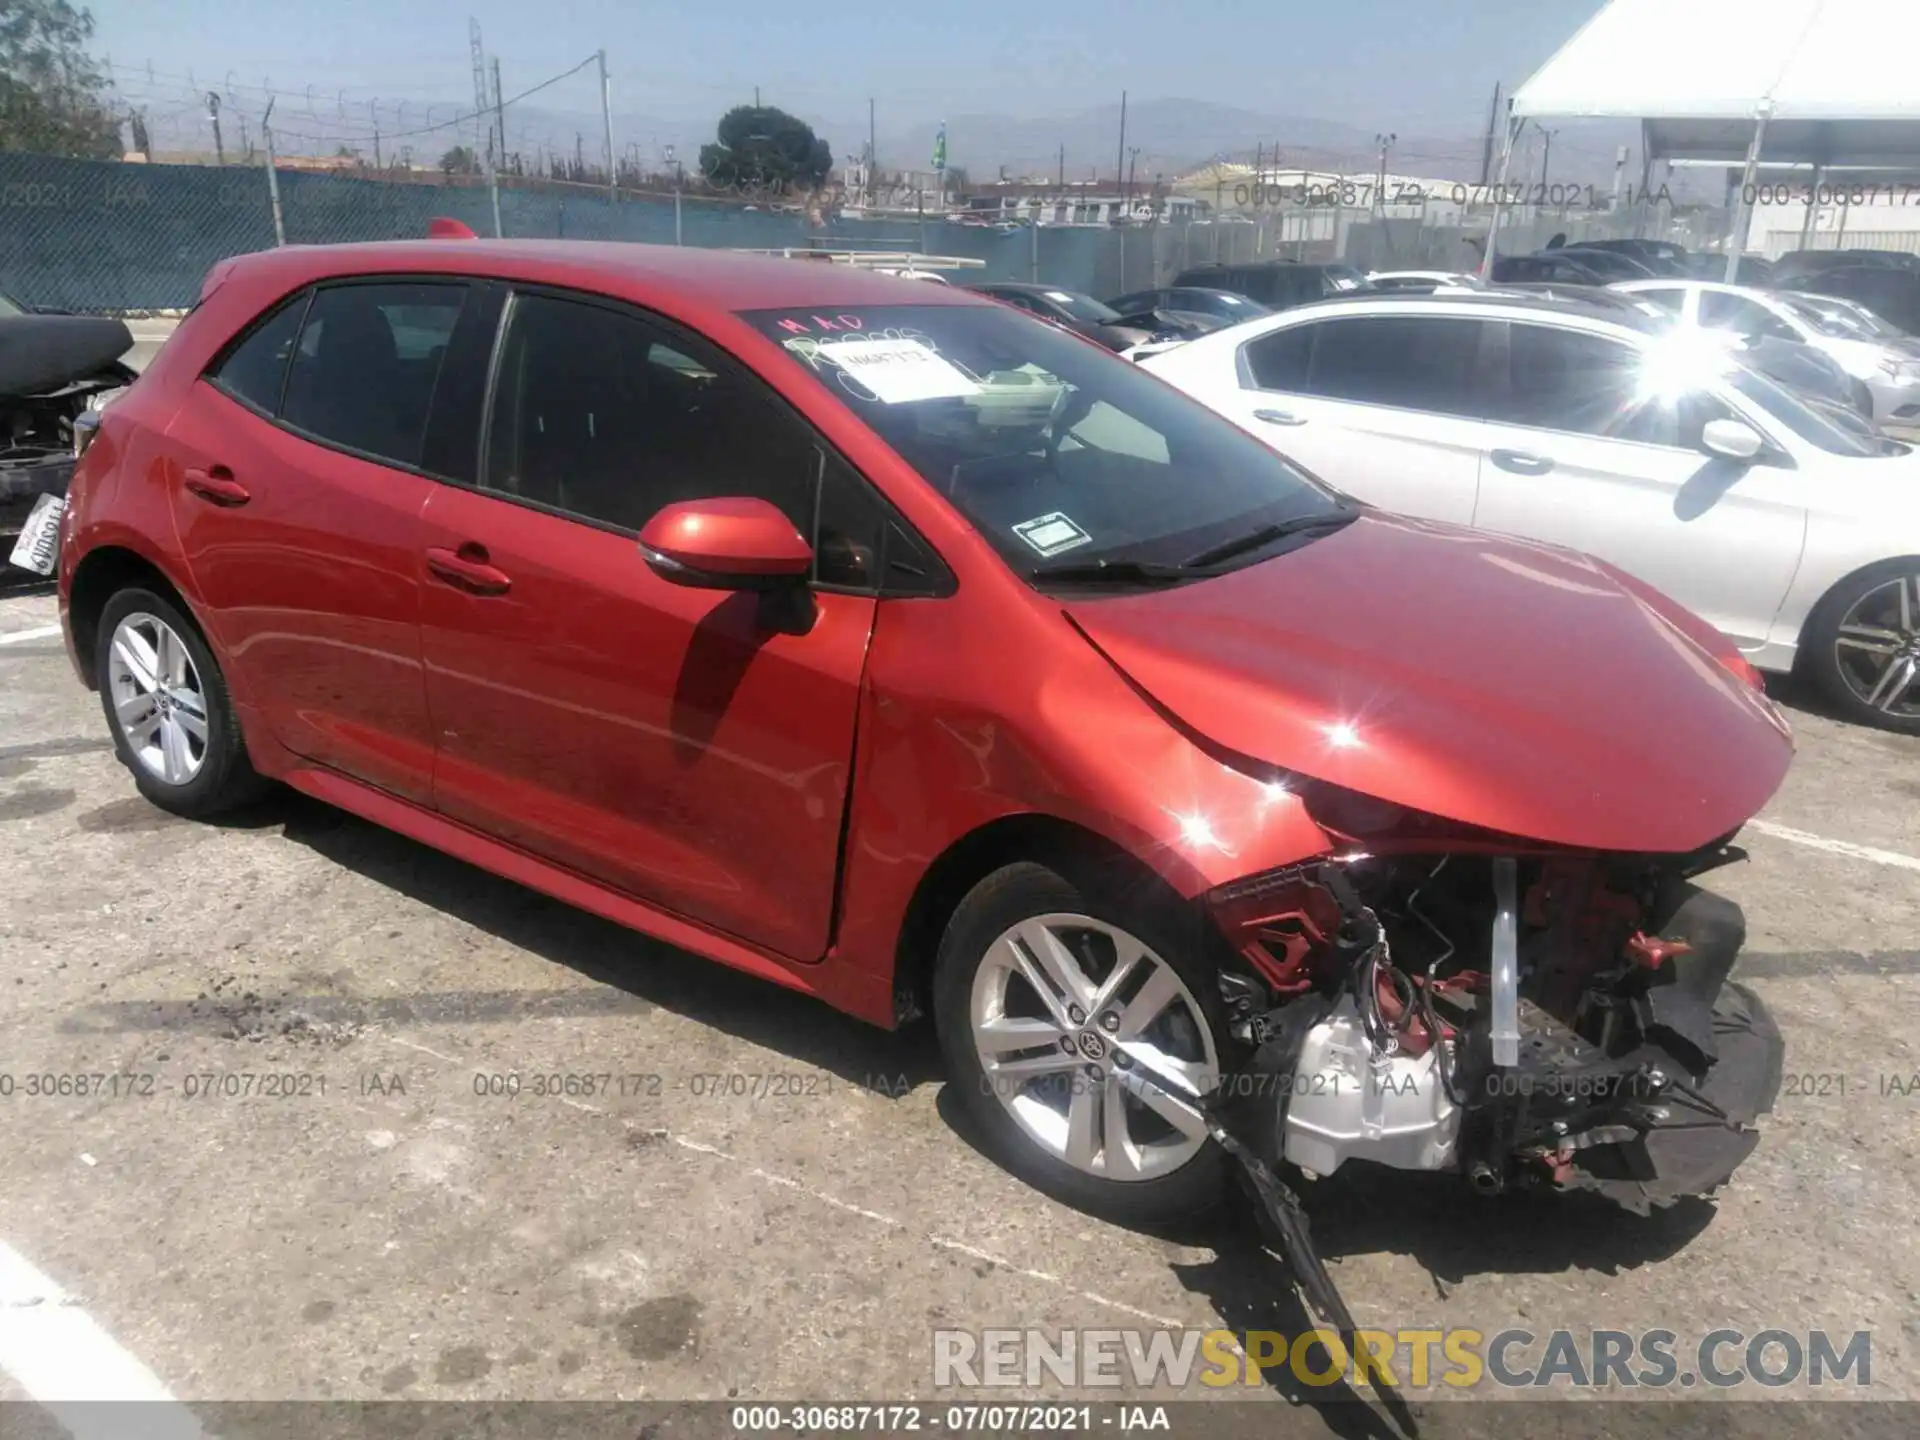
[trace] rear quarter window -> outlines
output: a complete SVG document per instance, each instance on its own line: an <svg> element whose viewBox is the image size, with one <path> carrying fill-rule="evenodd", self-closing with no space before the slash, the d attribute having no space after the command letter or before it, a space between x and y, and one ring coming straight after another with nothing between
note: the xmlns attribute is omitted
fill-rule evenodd
<svg viewBox="0 0 1920 1440"><path fill-rule="evenodd" d="M311 293L303 290L256 321L207 372L207 378L220 390L268 417L274 417L279 409L285 374Z"/></svg>

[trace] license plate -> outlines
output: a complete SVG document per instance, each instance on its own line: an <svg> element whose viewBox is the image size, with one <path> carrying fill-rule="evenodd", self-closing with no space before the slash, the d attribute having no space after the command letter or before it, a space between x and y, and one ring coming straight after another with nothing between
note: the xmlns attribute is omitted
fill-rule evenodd
<svg viewBox="0 0 1920 1440"><path fill-rule="evenodd" d="M60 525L65 503L63 497L47 494L37 499L25 522L9 558L12 565L42 575L52 575L57 560L60 536Z"/></svg>

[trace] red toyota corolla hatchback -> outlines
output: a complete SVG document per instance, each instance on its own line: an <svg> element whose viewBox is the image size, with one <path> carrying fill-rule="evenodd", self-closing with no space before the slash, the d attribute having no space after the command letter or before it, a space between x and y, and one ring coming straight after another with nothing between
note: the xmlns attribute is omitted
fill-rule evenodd
<svg viewBox="0 0 1920 1440"><path fill-rule="evenodd" d="M1323 1174L1350 1158L1463 1173L1486 1190L1524 1181L1599 1189L1635 1207L1717 1185L1747 1153L1779 1077L1780 1037L1756 998L1726 978L1744 933L1738 909L1691 884L1781 781L1792 747L1783 723L1725 639L1631 578L1573 552L1370 511L1128 363L991 300L840 268L673 248L456 240L277 250L224 263L150 369L105 415L81 462L61 527L60 596L70 652L141 792L169 811L206 816L277 780L515 881L888 1026L930 1011L963 1104L1008 1165L1075 1202L1138 1218L1178 1215L1217 1195L1227 1116L1272 1160Z"/></svg>

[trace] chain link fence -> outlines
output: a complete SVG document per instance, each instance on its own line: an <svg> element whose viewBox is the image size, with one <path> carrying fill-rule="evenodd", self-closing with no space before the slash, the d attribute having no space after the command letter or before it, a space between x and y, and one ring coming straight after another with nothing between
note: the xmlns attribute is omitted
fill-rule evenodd
<svg viewBox="0 0 1920 1440"><path fill-rule="evenodd" d="M699 192L607 191L606 187L505 177L498 194L501 233L510 237L590 239L742 249L815 248L896 249L979 260L966 278L1041 282L1104 297L1152 288L1197 265L1265 260L1344 261L1366 269L1475 269L1490 217L1453 208L1392 217L1355 207L1307 206L1225 212L1200 220L1120 226L965 224L937 217L849 218L810 216L799 206ZM0 153L0 289L33 306L82 312L121 313L185 308L194 302L207 269L223 258L277 243L266 167L81 161L17 153ZM484 181L471 176L392 172L319 171L289 161L276 168L281 224L289 245L422 237L434 217L455 217L483 236L494 232L493 197ZM1723 212L1677 213L1659 211L1510 211L1502 218L1500 249L1525 254L1558 233L1577 240L1634 236L1673 239L1694 249L1716 241L1725 230Z"/></svg>

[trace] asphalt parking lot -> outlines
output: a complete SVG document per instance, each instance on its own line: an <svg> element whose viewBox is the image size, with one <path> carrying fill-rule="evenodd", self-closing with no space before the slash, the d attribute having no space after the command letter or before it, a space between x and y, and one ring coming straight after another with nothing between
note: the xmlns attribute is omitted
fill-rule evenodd
<svg viewBox="0 0 1920 1440"><path fill-rule="evenodd" d="M96 698L76 684L60 646L51 595L18 589L0 602L0 830L7 862L0 953L0 1071L17 1078L1 1105L0 1362L23 1353L18 1308L58 1285L63 1316L85 1318L182 1401L359 1398L657 1399L929 1396L934 1328L1299 1326L1280 1273L1231 1222L1169 1238L1116 1229L1045 1200L992 1165L950 1118L929 1030L890 1035L623 931L297 796L281 795L224 825L187 824L147 806L111 755ZM1795 706L1796 767L1747 838L1752 862L1714 877L1750 917L1745 973L1780 1018L1794 1075L1845 1077L1788 1088L1756 1154L1721 1198L1639 1220L1598 1205L1481 1201L1446 1183L1318 1186L1318 1232L1362 1326L1871 1331L1874 1398L1920 1398L1920 1257L1914 1229L1920 944L1920 742L1851 729ZM491 1077L575 1073L660 1076L659 1094L501 1095ZM27 1075L153 1076L154 1093L28 1097ZM1284 1431L1352 1430L1335 1410L1274 1408ZM789 1076L776 1095L735 1093L734 1076ZM1768 1398L1821 1403L1804 1385L1768 1391ZM1461 1424L1484 1406L1430 1403ZM34 1386L0 1372L0 1400Z"/></svg>

